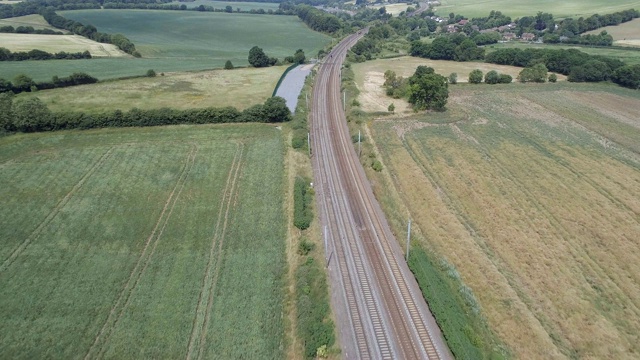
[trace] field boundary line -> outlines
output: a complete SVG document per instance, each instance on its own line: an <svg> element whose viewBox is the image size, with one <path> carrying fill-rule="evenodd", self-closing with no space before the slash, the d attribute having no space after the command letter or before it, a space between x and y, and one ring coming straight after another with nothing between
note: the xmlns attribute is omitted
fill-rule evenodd
<svg viewBox="0 0 640 360"><path fill-rule="evenodd" d="M236 207L236 202L233 201L237 194L237 186L240 170L243 166L244 144L238 142L236 151L228 177L219 210L215 228L212 236L208 262L205 271L194 318L192 332L190 337L186 359L191 359L194 351L197 347L197 358L203 357L204 346L206 342L207 330L216 286L219 274L220 265L222 258L222 248L227 227L230 209Z"/></svg>
<svg viewBox="0 0 640 360"><path fill-rule="evenodd" d="M85 360L89 359L97 346L99 352L92 358L98 358L102 356L104 352L104 346L108 341L113 330L122 316L130 301L131 295L137 286L153 255L164 230L171 216L176 203L185 185L188 175L193 167L198 150L196 145L192 144L191 149L183 166L177 181L168 197L152 231L147 239L136 264L130 273L123 287L119 293L116 302L112 307L102 327L84 357ZM148 250L151 245L151 251Z"/></svg>
<svg viewBox="0 0 640 360"><path fill-rule="evenodd" d="M80 179L72 188L56 205L51 211L36 228L11 254L2 264L0 267L0 274L2 274L29 245L40 236L45 227L57 216L60 211L83 186L87 179L93 175L97 169L101 167L104 163L112 154L115 147L111 147L102 155Z"/></svg>

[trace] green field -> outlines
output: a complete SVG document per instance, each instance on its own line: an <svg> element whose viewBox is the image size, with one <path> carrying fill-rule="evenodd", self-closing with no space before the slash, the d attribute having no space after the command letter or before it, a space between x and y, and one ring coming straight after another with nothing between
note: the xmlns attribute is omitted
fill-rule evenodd
<svg viewBox="0 0 640 360"><path fill-rule="evenodd" d="M468 295L467 304L480 310L487 323L516 359L564 359L568 358L635 359L640 351L637 335L640 330L640 254L637 250L640 244L640 92L606 84L578 84L563 82L555 84L461 85L451 86L447 112L430 112L402 118L383 118L372 122L370 129L386 173L371 172L375 192L399 234L405 229L406 213L410 214L416 241L432 256L432 263L451 279L463 281L459 294Z"/></svg>
<svg viewBox="0 0 640 360"><path fill-rule="evenodd" d="M519 48L524 49L528 48L569 49L576 49L589 54L594 55L606 56L620 60L628 64L640 64L640 49L631 48L625 49L624 48L598 47L571 46L565 45L539 44L530 44L512 41L512 42L501 43L487 46L485 46L487 53L489 53L494 50L504 48Z"/></svg>
<svg viewBox="0 0 640 360"><path fill-rule="evenodd" d="M227 6L232 6L234 13L238 7L243 11L246 11L262 9L266 11L271 10L276 11L279 7L279 3L251 2L220 1L216 0L196 0L192 2L173 2L169 4L176 5L176 4L180 5L184 4L189 8L194 8L202 5L206 6L210 6L217 9L221 8L225 8Z"/></svg>
<svg viewBox="0 0 640 360"><path fill-rule="evenodd" d="M226 60L231 60L235 66L246 66L249 49L258 44L269 56L281 58L291 55L301 47L309 57L315 56L320 49L330 42L330 37L311 30L296 17L288 16L167 11L129 10L84 10L79 11L60 12L67 18L95 25L102 32L124 34L134 42L137 48L143 54L143 59L108 59L13 62L5 62L0 69L0 78L11 79L19 74L24 73L37 80L50 80L53 75L67 76L76 71L82 71L101 79L144 74L148 68L160 72L213 69L223 67Z"/></svg>
<svg viewBox="0 0 640 360"><path fill-rule="evenodd" d="M436 7L436 14L447 17L449 13L461 14L470 18L475 17L488 16L491 10L498 10L514 19L523 16L535 16L538 11L551 13L557 18L573 17L577 18L581 16L586 17L597 13L602 14L612 13L632 8L640 8L640 0L567 0L563 1L551 0L540 0L536 1L522 0L487 0L483 1L467 0L440 0L441 6Z"/></svg>
<svg viewBox="0 0 640 360"><path fill-rule="evenodd" d="M13 359L106 357L120 359L143 358L245 358L280 359L284 357L283 288L286 271L285 248L284 182L282 134L276 127L259 125L234 125L226 126L186 126L47 133L0 137L0 200L0 236L2 243L0 250L0 358Z"/></svg>

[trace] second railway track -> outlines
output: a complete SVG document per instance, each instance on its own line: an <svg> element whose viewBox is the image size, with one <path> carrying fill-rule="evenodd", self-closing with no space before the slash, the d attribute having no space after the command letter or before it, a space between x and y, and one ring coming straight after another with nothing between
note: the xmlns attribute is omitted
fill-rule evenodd
<svg viewBox="0 0 640 360"><path fill-rule="evenodd" d="M344 357L356 359L448 359L452 357L411 273L402 259L402 254L377 203L351 142L340 97L340 72L347 50L363 36L364 31L346 38L334 48L319 67L313 93L311 119L314 176L321 219L327 230L327 258L330 262L330 273L333 303Z"/></svg>

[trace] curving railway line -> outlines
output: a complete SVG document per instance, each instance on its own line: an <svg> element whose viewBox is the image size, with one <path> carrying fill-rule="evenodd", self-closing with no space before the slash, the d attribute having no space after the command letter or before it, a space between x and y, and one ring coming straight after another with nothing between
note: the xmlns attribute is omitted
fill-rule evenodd
<svg viewBox="0 0 640 360"><path fill-rule="evenodd" d="M416 282L403 259L403 254L389 227L377 202L352 144L343 110L340 89L340 72L347 50L363 36L364 31L346 38L334 48L319 67L314 88L311 116L311 134L315 185L320 216L325 232L325 248L329 269L332 302L336 317L343 358L348 359L449 359L453 358L431 314Z"/></svg>

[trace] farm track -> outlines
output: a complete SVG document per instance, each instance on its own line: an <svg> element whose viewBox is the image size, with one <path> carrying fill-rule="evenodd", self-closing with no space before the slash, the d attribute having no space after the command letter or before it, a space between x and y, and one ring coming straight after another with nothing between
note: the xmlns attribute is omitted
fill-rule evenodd
<svg viewBox="0 0 640 360"><path fill-rule="evenodd" d="M158 243L171 216L176 203L184 187L189 174L194 164L198 149L196 145L192 145L191 149L189 153L176 183L169 196L151 233L147 239L136 264L132 270L125 284L119 294L115 303L111 309L108 316L99 332L95 338L93 343L85 355L84 359L99 358L103 356L106 349L104 344L108 343L110 337L129 304L133 293L152 258Z"/></svg>
<svg viewBox="0 0 640 360"><path fill-rule="evenodd" d="M412 275L402 258L402 253L386 222L350 140L344 113L340 105L340 70L347 50L359 40L362 34L353 34L336 46L320 66L313 92L313 107L311 115L313 159L314 174L322 223L328 227L326 250L332 284L334 306L340 330L340 336L345 358L371 359L447 359L452 357Z"/></svg>
<svg viewBox="0 0 640 360"><path fill-rule="evenodd" d="M104 163L111 155L115 147L111 147L108 151L105 152L71 189L56 205L52 210L35 229L11 254L2 264L0 267L0 274L2 274L31 243L38 238L47 225L53 220L70 200L83 186L87 179L91 177Z"/></svg>
<svg viewBox="0 0 640 360"><path fill-rule="evenodd" d="M211 245L208 262L206 268L193 322L193 327L189 342L186 358L191 359L195 348L197 348L197 358L201 358L204 350L209 320L222 257L222 249L228 221L230 209L235 206L235 202L232 201L236 195L238 177L243 164L242 161L244 149L244 144L239 143L228 176L220 204L217 221L211 241Z"/></svg>

